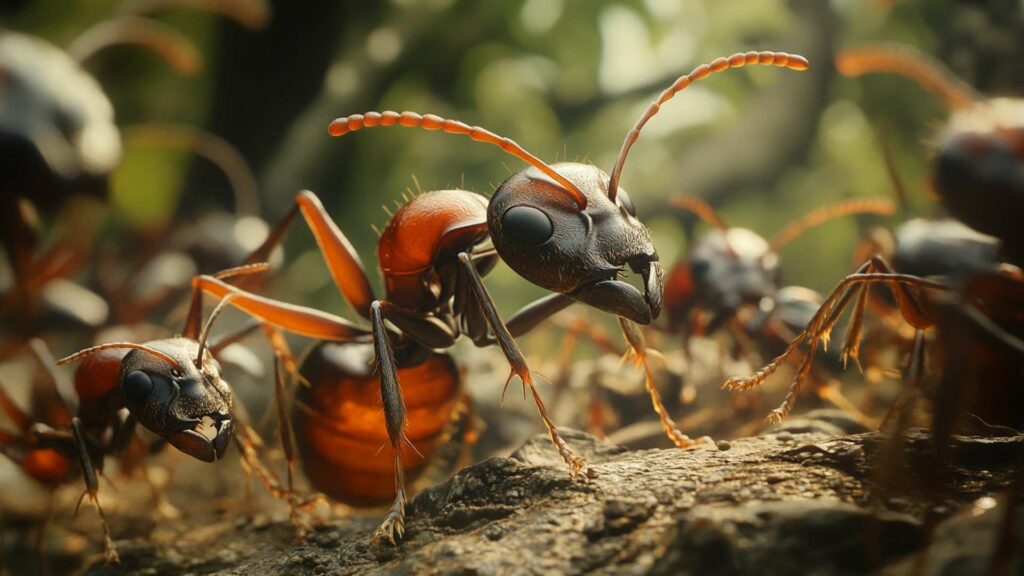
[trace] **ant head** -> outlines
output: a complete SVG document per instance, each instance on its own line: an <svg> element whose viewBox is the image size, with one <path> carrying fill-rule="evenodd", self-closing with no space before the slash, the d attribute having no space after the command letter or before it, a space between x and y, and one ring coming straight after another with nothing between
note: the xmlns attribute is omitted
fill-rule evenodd
<svg viewBox="0 0 1024 576"><path fill-rule="evenodd" d="M502 259L521 276L544 288L567 295L597 308L646 325L661 313L662 276L657 254L648 230L636 217L635 209L628 195L621 189L613 202L608 193L608 175L594 166L563 162L552 167L575 185L586 196L586 206L581 210L563 190L559 183L532 167L515 174L503 183L492 197L488 209L488 224L493 242ZM627 266L642 277L643 291L619 279Z"/></svg>
<svg viewBox="0 0 1024 576"><path fill-rule="evenodd" d="M946 129L940 136L932 177L935 190L951 214L976 230L998 237L1008 244L1020 245L1018 217L1024 207L1024 120L1024 99L995 98L954 112Z"/></svg>
<svg viewBox="0 0 1024 576"><path fill-rule="evenodd" d="M200 460L212 462L222 457L230 441L234 423L230 417L233 401L231 389L221 377L216 361L207 353L197 362L200 343L185 337L148 342L146 346L161 353L157 355L142 349L130 350L121 363L119 380L126 407L143 426L162 437L181 451Z"/></svg>
<svg viewBox="0 0 1024 576"><path fill-rule="evenodd" d="M728 317L743 305L758 305L762 299L773 295L778 284L779 271L777 254L769 249L769 243L758 234L744 228L713 229L700 238L694 249L689 264L695 291L713 314Z"/></svg>

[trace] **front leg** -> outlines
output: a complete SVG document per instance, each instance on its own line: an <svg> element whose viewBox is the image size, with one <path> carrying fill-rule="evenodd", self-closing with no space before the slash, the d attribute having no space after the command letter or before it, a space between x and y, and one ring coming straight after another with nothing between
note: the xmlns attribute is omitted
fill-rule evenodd
<svg viewBox="0 0 1024 576"><path fill-rule="evenodd" d="M76 510L76 515L83 500L87 497L93 502L101 519L101 523L104 534L105 556L107 563L119 563L120 559L110 533L104 513L98 499L98 481L97 474L89 453L79 419L74 417L71 424L75 448L78 454L86 486L85 490L79 500Z"/></svg>
<svg viewBox="0 0 1024 576"><path fill-rule="evenodd" d="M545 407L532 381L532 374L523 356L510 332L498 314L491 297L487 291L473 263L470 255L464 252L458 256L471 287L482 310L483 314L496 338L498 344L510 365L511 371L505 386L506 390L513 377L519 376L524 386L529 388L545 426L557 451L570 468L573 477L581 476L590 477L595 474L588 467L586 461L575 453L562 438L553 422L549 418Z"/></svg>

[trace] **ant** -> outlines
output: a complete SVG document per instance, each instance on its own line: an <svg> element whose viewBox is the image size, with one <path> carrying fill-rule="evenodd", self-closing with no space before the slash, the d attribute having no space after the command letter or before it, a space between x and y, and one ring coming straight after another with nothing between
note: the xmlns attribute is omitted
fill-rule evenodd
<svg viewBox="0 0 1024 576"><path fill-rule="evenodd" d="M854 305L841 354L842 359L859 359L864 313L870 303L887 315L890 307L867 288L878 283L888 286L899 314L915 332L911 349L912 361L924 354L916 340L939 321L938 310L949 310L952 302L959 302L960 309L977 306L968 284L1007 274L1001 257L1017 255L1022 239L1018 230L1002 222L1014 209L1014 202L1024 197L1023 182L1014 175L1021 165L1020 139L1024 132L1019 113L1021 101L1005 99L985 100L942 65L904 47L874 46L844 50L837 56L836 67L846 76L857 76L876 71L894 72L915 79L927 89L942 96L955 113L941 138L933 168L932 183L940 199L957 220L928 221L914 218L901 225L894 234L876 232L857 249L856 259L864 263L826 299L806 329L796 336L777 358L752 376L727 380L725 388L744 390L757 386L779 367L779 360L792 357L804 341L810 346L785 399L768 417L774 423L786 417L794 405L796 394L810 369L818 342L827 342L829 332L850 302ZM903 187L896 173L890 151L886 148L885 161L904 212L908 210ZM951 295L937 298L935 291ZM974 230L995 234L990 237Z"/></svg>
<svg viewBox="0 0 1024 576"><path fill-rule="evenodd" d="M81 215L82 210L62 209L75 197L105 198L112 175L121 162L124 146L134 133L161 131L161 144L182 147L181 128L174 135L166 125L125 129L124 137L114 121L114 107L98 80L88 70L88 64L100 51L125 44L147 49L165 61L177 74L195 74L203 65L199 50L185 35L151 17L153 12L180 4L195 9L221 14L253 29L267 22L267 7L251 0L123 3L117 16L103 20L82 32L65 50L35 36L6 30L0 37L0 139L0 240L12 279L10 292L0 295L0 315L14 314L21 332L30 332L40 307L51 303L43 289L50 281L68 276L83 264L97 232L96 226ZM39 217L55 215L66 220L69 232L41 250ZM191 147L203 153L203 142Z"/></svg>
<svg viewBox="0 0 1024 576"><path fill-rule="evenodd" d="M238 422L232 391L213 356L222 344L207 345L213 323L231 298L222 300L202 325L201 293L194 293L183 335L141 343L113 342L90 347L53 362L49 354L36 354L49 372L51 366L79 362L74 374L73 388L61 385L62 379L51 372L55 394L35 394L31 411L21 410L0 386L0 406L18 430L0 435L0 451L41 484L52 487L68 482L81 473L86 487L78 506L88 497L98 510L104 531L105 553L108 562L118 562L118 555L98 499L98 476L106 456L134 456L127 453L139 424L160 437L143 452L152 453L168 444L203 462L215 462L223 457ZM215 276L221 281L267 269L265 263L226 270ZM250 432L243 420L241 424L248 439L241 442L245 464L263 477L267 472L251 460Z"/></svg>
<svg viewBox="0 0 1024 576"><path fill-rule="evenodd" d="M335 119L328 128L333 137L372 127L404 126L463 135L498 147L531 165L508 178L490 198L463 190L436 190L415 196L395 212L380 237L377 253L387 296L379 299L373 292L359 257L312 192L299 192L294 207L251 258L260 260L278 243L297 213L301 213L316 239L334 281L344 297L371 326L369 330L323 312L315 316L251 294L213 278L196 278L195 286L217 297L236 295L229 303L257 318L298 334L329 341L318 346L301 372L312 388L301 393L296 410L302 421L295 438L307 457L302 463L314 486L329 496L346 497L346 473L363 470L360 482L379 482L380 469L370 458L383 438L394 451L395 500L375 535L375 540L394 541L405 533L406 477L416 471L402 453L428 454L459 388L459 377L449 356L435 351L450 348L462 333L479 346L497 344L511 367L505 390L516 375L530 392L553 444L575 478L592 476L586 462L565 443L533 384L533 376L515 340L558 311L578 301L620 317L625 325L651 323L662 310L662 277L660 263L648 230L635 216L635 206L618 182L628 153L648 120L671 98L693 82L729 68L758 64L806 70L806 59L781 52L749 52L718 59L679 78L650 105L626 137L610 177L594 166L575 163L547 164L511 140L455 120L409 112L372 112ZM529 282L555 292L523 308L506 322L501 319L481 278L501 260ZM620 279L627 267L640 276L644 291ZM367 360L372 350L377 377L371 377ZM681 434L677 441L686 448L694 443ZM378 394L384 407L382 416L374 397ZM350 409L348 391L358 399Z"/></svg>
<svg viewBox="0 0 1024 576"><path fill-rule="evenodd" d="M709 205L699 199L690 197L672 198L673 205L690 210L713 228L697 240L689 258L678 263L670 270L666 284L666 309L670 329L685 336L710 334L726 326L743 341L742 335L736 332L743 327L735 322L738 313L745 307L771 309L773 297L779 289L779 251L806 231L838 218L860 214L891 215L895 210L893 203L883 199L853 199L817 208L800 219L789 224L769 241L749 229L727 226Z"/></svg>
<svg viewBox="0 0 1024 576"><path fill-rule="evenodd" d="M708 335L723 329L728 331L739 350L747 352L757 348L763 357L775 357L794 335L804 329L811 316L821 303L821 296L815 291L799 286L780 286L779 251L806 231L835 219L860 214L890 215L895 212L895 205L887 199L865 198L847 200L817 208L787 225L769 240L746 228L728 227L707 203L692 197L672 198L673 205L692 211L713 228L697 239L688 259L680 261L669 271L665 292L666 309L670 331L681 335L688 344L690 335ZM819 392L841 407L848 410L854 406L832 387L823 387ZM860 421L865 419L859 410L855 410Z"/></svg>
<svg viewBox="0 0 1024 576"><path fill-rule="evenodd" d="M931 176L932 187L951 215L973 229L1001 239L1005 255L1016 264L1024 263L1024 235L1020 234L1018 217L1024 210L1024 98L987 98L958 78L943 64L907 47L882 45L853 48L842 51L836 58L837 69L847 77L857 77L874 72L890 72L911 78L927 90L941 97L951 112L950 118L938 135Z"/></svg>

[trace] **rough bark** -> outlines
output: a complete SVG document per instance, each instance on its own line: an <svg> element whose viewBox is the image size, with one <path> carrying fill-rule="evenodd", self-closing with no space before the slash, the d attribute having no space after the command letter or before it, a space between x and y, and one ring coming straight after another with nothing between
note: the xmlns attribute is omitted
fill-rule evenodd
<svg viewBox="0 0 1024 576"><path fill-rule="evenodd" d="M987 574L1005 511L1005 493L1024 454L1024 438L957 438L952 462L939 467L931 457L932 447L925 433L911 433L902 447L898 468L873 466L889 444L877 433L842 436L782 432L693 450L626 450L579 433L568 432L570 443L587 455L598 477L585 482L571 480L544 436L535 437L509 458L491 458L463 470L447 481L422 492L410 504L407 540L398 547L374 545L369 538L377 519L371 516L341 518L318 527L305 544L295 545L288 522L261 524L231 521L188 528L170 542L121 543L121 567L92 566L91 574L135 573L314 574L456 573L465 574L597 573L602 574L863 574L870 573L903 574L922 561L925 574ZM1010 573L1021 573L1023 541L1017 533ZM899 491L878 488L883 475L904 488Z"/></svg>

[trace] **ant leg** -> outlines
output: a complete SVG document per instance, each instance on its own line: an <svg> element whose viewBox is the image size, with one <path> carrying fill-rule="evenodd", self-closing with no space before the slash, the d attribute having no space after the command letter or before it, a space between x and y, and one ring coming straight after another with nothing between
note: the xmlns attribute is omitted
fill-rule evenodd
<svg viewBox="0 0 1024 576"><path fill-rule="evenodd" d="M463 392L460 397L460 406L457 412L457 417L462 421L462 428L459 435L460 450L458 459L456 463L456 469L460 469L469 465L472 461L472 451L478 440L481 432L480 427L473 403L472 399L468 393Z"/></svg>
<svg viewBox="0 0 1024 576"><path fill-rule="evenodd" d="M318 494L306 499L297 498L292 489L292 471L290 463L287 483L283 484L275 473L264 464L264 443L250 423L248 414L236 404L231 416L237 425L234 437L241 456L240 463L248 478L255 476L272 496L287 503L289 507L290 518L296 529L296 538L299 543L308 531L308 524L302 520L299 512L309 509L325 501L325 496ZM278 379L281 375L280 368L275 363L275 374ZM282 429L282 445L287 446L283 441L285 433ZM288 420L288 433L291 433L290 420ZM249 492L249 484L247 480L245 491ZM286 428L285 421L281 421L281 427ZM289 449L284 447L287 459Z"/></svg>
<svg viewBox="0 0 1024 576"><path fill-rule="evenodd" d="M928 328L934 325L933 315L925 306L918 293L911 289L911 285L894 280L887 283L897 300L901 314L906 321L916 329L921 330ZM870 261L870 273L877 273L888 274L895 277L899 276L883 257L875 255Z"/></svg>
<svg viewBox="0 0 1024 576"><path fill-rule="evenodd" d="M362 317L370 319L370 303L376 300L363 266L354 248L329 215L316 195L307 189L296 194L295 205L273 230L263 244L246 260L247 264L266 261L274 249L281 241L297 213L301 213L314 237L334 282L344 297Z"/></svg>
<svg viewBox="0 0 1024 576"><path fill-rule="evenodd" d="M650 395L653 408L659 417L663 428L668 437L677 447L685 449L712 442L711 438L706 436L694 440L680 431L665 407L655 384L654 377L648 359L649 352L654 352L647 348L645 338L640 328L636 323L620 317L619 321L624 335L630 347L626 355L632 355L638 365L642 366L645 377L645 387Z"/></svg>
<svg viewBox="0 0 1024 576"><path fill-rule="evenodd" d="M541 417L555 447L562 458L569 465L573 478L582 474L592 475L585 460L577 455L566 443L549 417L545 407L532 381L532 375L526 362L514 339L496 311L494 304L468 254L462 251L458 256L481 309L497 339L498 344L510 365L511 372L505 386L509 383L514 376L519 376L524 386L529 388Z"/></svg>
<svg viewBox="0 0 1024 576"><path fill-rule="evenodd" d="M311 528L307 519L302 516L301 510L309 508L320 502L326 502L325 496L317 494L304 501L296 498L294 486L295 462L296 464L294 430L289 409L288 394L282 369L280 355L275 355L275 402L277 411L280 442L285 456L287 468L287 489L290 518L292 523L296 530L296 540L302 542Z"/></svg>
<svg viewBox="0 0 1024 576"><path fill-rule="evenodd" d="M101 506L98 499L98 478L90 456L87 447L79 419L74 417L71 424L75 446L83 473L86 487L76 507L76 514L83 500L87 497L93 502L99 514L104 534L105 552L105 558L108 563L119 563L120 559L113 541Z"/></svg>
<svg viewBox="0 0 1024 576"><path fill-rule="evenodd" d="M554 293L537 300L525 306L511 316L505 324L511 336L518 337L523 335L535 328L543 321L571 305L577 301L570 297L559 293Z"/></svg>
<svg viewBox="0 0 1024 576"><path fill-rule="evenodd" d="M381 388L381 397L388 436L395 455L395 479L396 497L391 509L374 534L374 541L379 542L385 540L393 544L403 537L405 529L405 508L407 500L404 472L401 462L401 452L404 445L415 448L405 434L406 420L406 408L397 374L397 365L384 321L381 301L374 301L370 307L374 346L376 369Z"/></svg>
<svg viewBox="0 0 1024 576"><path fill-rule="evenodd" d="M367 331L340 317L319 310L291 304L256 295L226 283L212 276L203 275L192 278L192 286L221 299L228 294L236 294L230 301L231 305L258 319L293 333L322 340L345 341L368 335Z"/></svg>

